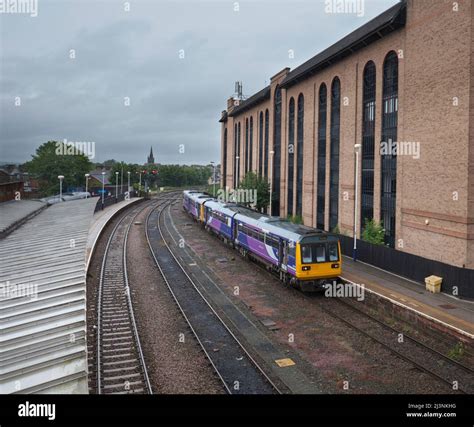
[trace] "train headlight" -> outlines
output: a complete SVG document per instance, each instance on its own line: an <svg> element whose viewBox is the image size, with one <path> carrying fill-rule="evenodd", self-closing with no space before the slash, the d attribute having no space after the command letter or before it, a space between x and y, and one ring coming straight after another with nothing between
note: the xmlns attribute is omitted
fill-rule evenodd
<svg viewBox="0 0 474 427"><path fill-rule="evenodd" d="M332 264L331 268L332 267L333 268L339 268L340 265L337 263L336 264Z"/></svg>
<svg viewBox="0 0 474 427"><path fill-rule="evenodd" d="M307 271L311 270L311 266L303 266L302 269L302 271Z"/></svg>

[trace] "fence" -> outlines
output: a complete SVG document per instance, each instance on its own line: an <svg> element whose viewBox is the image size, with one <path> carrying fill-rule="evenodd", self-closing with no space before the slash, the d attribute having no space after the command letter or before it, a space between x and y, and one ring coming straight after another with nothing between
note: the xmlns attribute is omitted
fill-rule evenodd
<svg viewBox="0 0 474 427"><path fill-rule="evenodd" d="M357 259L382 269L419 282L423 283L426 276L435 275L443 278L442 288L443 292L456 295L465 298L474 298L474 270L463 268L453 266L404 252L380 245L375 245L361 240L357 240ZM353 251L353 238L341 235L340 238L342 254L352 257Z"/></svg>
<svg viewBox="0 0 474 427"><path fill-rule="evenodd" d="M115 196L110 196L104 197L103 202L101 197L99 197L95 207L94 213L99 211L105 208L121 201L125 200L126 194L127 193L121 193L123 194L119 194L116 198ZM129 198L135 197L137 196L137 192L132 190L129 194Z"/></svg>

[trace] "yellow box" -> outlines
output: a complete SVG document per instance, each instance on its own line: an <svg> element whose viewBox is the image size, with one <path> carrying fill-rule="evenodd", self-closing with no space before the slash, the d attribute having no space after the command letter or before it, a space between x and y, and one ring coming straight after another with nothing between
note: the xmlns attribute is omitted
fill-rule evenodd
<svg viewBox="0 0 474 427"><path fill-rule="evenodd" d="M444 280L440 277L436 276L433 275L425 278L426 290L433 293L439 293L441 289L442 280Z"/></svg>

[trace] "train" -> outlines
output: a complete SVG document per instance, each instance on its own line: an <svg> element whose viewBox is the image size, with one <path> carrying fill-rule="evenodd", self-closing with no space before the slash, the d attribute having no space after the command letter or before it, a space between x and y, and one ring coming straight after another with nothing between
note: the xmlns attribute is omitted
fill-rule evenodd
<svg viewBox="0 0 474 427"><path fill-rule="evenodd" d="M224 203L214 198L210 195L196 190L185 190L183 194L182 207L192 218L232 247L239 251L242 256L252 258L262 264L269 270L278 275L281 281L298 288L305 292L324 290L327 283L338 279L342 272L342 260L340 243L337 235L303 225L293 223L278 217L269 216L234 203Z"/></svg>

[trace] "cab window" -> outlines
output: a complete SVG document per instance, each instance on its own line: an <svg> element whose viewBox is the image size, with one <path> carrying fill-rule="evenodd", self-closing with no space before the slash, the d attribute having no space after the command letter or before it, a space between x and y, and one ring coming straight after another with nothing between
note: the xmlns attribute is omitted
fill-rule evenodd
<svg viewBox="0 0 474 427"><path fill-rule="evenodd" d="M301 247L302 251L302 262L305 263L312 263L312 249L311 245L304 245Z"/></svg>
<svg viewBox="0 0 474 427"><path fill-rule="evenodd" d="M338 247L337 243L329 243L328 246L329 261L334 262L332 261L337 261L339 260L338 253Z"/></svg>

